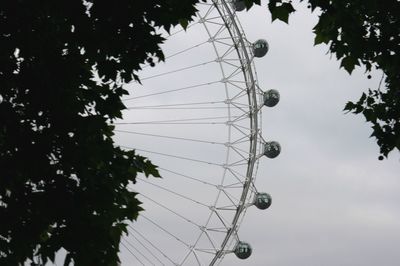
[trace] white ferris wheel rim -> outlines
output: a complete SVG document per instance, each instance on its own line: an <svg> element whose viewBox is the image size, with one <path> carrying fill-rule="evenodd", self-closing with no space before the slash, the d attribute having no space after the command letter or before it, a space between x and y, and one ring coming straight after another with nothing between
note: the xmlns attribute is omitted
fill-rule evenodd
<svg viewBox="0 0 400 266"><path fill-rule="evenodd" d="M254 67L252 45L246 38L243 30L230 2L223 0L212 0L212 4L206 3L202 5L209 5L217 11L223 23L231 38L232 46L240 63L241 73L244 79L248 101L247 106L247 120L249 123L249 139L248 156L245 161L247 165L246 172L242 174L243 180L242 184L243 186L239 200L236 205L233 217L226 229L226 233L221 243L213 251L214 255L211 261L207 262L208 265L219 265L222 261L225 255L234 251L235 246L239 243L238 230L248 207L254 204L254 196L257 191L254 184L258 165L258 160L263 154L263 145L264 141L261 135L261 107L263 106L262 97L262 92L259 88L257 82L257 75ZM232 98L226 85L230 78L224 73L224 57L216 46L214 36L209 30L207 26L207 19L206 15L198 14L199 19L198 23L203 24L215 53L216 61L219 65L222 76L221 82L225 84L227 101L230 101ZM204 232L200 232L196 240L191 246L180 262L173 261L164 254L161 254L174 265L184 265L188 256L195 250L198 242ZM220 189L210 210L210 214L207 221L202 227L206 228L216 208L218 201L223 189ZM222 188L226 172L226 165L229 165L229 155L232 151L232 147L228 145L226 150L225 169L221 179L221 184ZM230 112L232 107L230 102L225 102L229 106L228 113L227 124L238 118L232 116ZM226 143L231 143L231 125L229 125L229 136ZM199 265L203 265L198 259Z"/></svg>

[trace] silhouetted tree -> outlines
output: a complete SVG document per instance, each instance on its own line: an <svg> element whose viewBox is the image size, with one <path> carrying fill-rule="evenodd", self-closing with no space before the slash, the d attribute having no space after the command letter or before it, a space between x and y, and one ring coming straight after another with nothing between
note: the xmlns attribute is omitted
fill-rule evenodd
<svg viewBox="0 0 400 266"><path fill-rule="evenodd" d="M0 2L0 265L18 265L29 259L40 259L43 263L54 260L55 253L62 247L67 250L66 264L73 260L76 265L117 265L120 239L126 228L126 221L135 219L141 209L134 193L127 189L128 184L133 183L138 172L159 177L157 169L151 162L132 151L126 151L114 146L112 121L121 117L121 111L125 108L120 98L127 93L121 85L139 77L134 74L144 62L152 64L154 59L164 59L159 46L164 40L156 31L160 27L169 28L180 23L185 26L195 12L195 0L148 0L142 1L124 0L113 2L107 1L75 0L52 1L5 0Z"/></svg>

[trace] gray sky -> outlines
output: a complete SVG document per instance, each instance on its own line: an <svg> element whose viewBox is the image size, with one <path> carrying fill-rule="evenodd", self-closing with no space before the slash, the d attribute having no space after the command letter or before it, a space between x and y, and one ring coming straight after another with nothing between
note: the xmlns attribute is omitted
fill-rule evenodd
<svg viewBox="0 0 400 266"><path fill-rule="evenodd" d="M290 17L290 26L280 22L270 23L271 19L265 5L253 7L248 13L240 13L240 20L250 42L263 37L270 43L270 51L265 57L256 60L259 85L265 90L272 88L280 91L281 101L277 107L263 110L263 135L265 139L278 140L283 148L282 154L274 160L261 158L256 183L258 190L270 193L274 201L269 210L261 211L253 207L249 209L240 229L240 238L253 246L253 255L244 262L231 255L226 256L221 265L284 266L364 266L374 265L396 266L400 260L398 249L400 242L400 197L399 152L392 152L388 160L378 161L378 148L373 139L368 138L371 133L370 126L362 117L344 113L342 109L348 100L357 100L365 88L377 88L381 74L375 71L371 80L366 79L362 69L356 69L351 76L339 68L340 64L327 54L328 46L320 45L314 48L312 29L317 20L317 13L311 14L303 5L295 7L299 10ZM222 155L217 150L204 144L182 144L174 147L171 153L193 158L203 158L216 163ZM223 130L208 130L189 126L184 131L176 126L168 128L154 127L155 132L167 135L181 136L185 133L204 139L224 140ZM197 84L207 75L207 81L212 81L217 70L207 66L204 71L152 84L160 87L172 81L180 85ZM199 166L172 160L167 162L170 169L181 168L185 174L195 167L199 167L193 175L209 179L220 172L209 165ZM142 149L158 150L170 149L160 140L132 137L133 141L121 134L118 140L129 146L141 145ZM165 177L159 184L174 187L190 194L194 198L203 196L208 193L197 185L183 184ZM168 219L166 213L149 211L148 215L159 221L164 220L185 237L191 233L191 227ZM173 70L189 62L207 61L207 52L200 49L188 56L176 60ZM200 220L207 214L195 204L179 201L172 206L191 210L186 214ZM159 119L149 114L129 113L124 121L139 120L172 119L174 115L164 112ZM162 97L143 100L142 104L161 104L177 102L174 95L163 95ZM211 88L179 94L182 98L189 97L199 99L218 89ZM199 34L185 40L184 36L172 47L177 49L201 39ZM124 265L136 265L128 252L123 250ZM180 114L181 118L199 117L199 110ZM157 164L165 163L161 157L146 154ZM149 188L147 195L158 194L157 189ZM171 203L166 195L160 195L163 203ZM146 185L138 184L137 190L144 193ZM148 235L154 233L156 229L149 229ZM135 93L142 93L139 88L135 88ZM134 130L142 130L138 125ZM165 240L160 236L160 244Z"/></svg>
<svg viewBox="0 0 400 266"><path fill-rule="evenodd" d="M260 265L287 266L296 265L313 266L398 265L400 258L397 248L400 243L400 197L399 152L392 152L388 161L377 161L378 149L373 139L368 138L372 130L360 115L345 114L341 111L348 100L357 100L365 88L377 88L381 73L374 73L372 80L367 80L362 69L357 69L350 77L343 69L339 70L340 63L327 55L328 47L323 45L313 47L312 27L316 24L317 14L310 15L304 5L295 7L299 10L290 19L290 26L280 22L270 23L270 17L266 10L266 6L254 8L240 18L249 40L264 36L269 40L271 49L267 57L257 61L260 84L268 88L280 89L282 99L278 107L263 113L264 134L281 141L284 152L275 160L264 160L260 165L257 186L271 193L273 200L271 208L263 213L251 208L240 231L254 247L254 253L244 265ZM223 265L239 265L233 257Z"/></svg>

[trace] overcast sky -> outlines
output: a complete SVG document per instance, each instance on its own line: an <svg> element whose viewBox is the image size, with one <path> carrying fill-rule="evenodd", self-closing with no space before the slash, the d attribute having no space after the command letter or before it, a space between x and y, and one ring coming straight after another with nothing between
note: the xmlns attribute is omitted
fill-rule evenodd
<svg viewBox="0 0 400 266"><path fill-rule="evenodd" d="M372 130L362 117L343 113L343 107L348 100L357 100L364 89L377 87L381 76L379 72L373 73L371 81L367 79L363 69L356 69L351 76L339 66L339 62L329 55L327 46L321 45L314 47L312 29L317 20L317 13L311 14L304 5L296 6L297 12L290 17L290 25L280 22L272 22L266 5L253 7L248 13L242 12L239 17L249 42L263 37L269 41L270 51L265 57L256 60L259 85L265 90L272 88L280 91L281 101L277 107L263 110L263 138L280 141L283 153L274 160L261 158L256 183L258 190L270 193L273 199L273 205L266 212L250 207L240 229L240 238L253 246L253 255L246 261L239 260L233 255L226 256L221 265L282 266L374 266L378 265L393 266L399 265L400 257L398 250L400 243L400 157L397 151L391 153L388 160L378 161L378 149L374 139L368 138ZM196 157L200 153L206 154L211 161L217 154L203 146L186 151ZM126 250L123 251L124 265L135 265ZM196 61L194 57L207 56L200 53L191 53L191 58L183 59ZM143 149L161 144L141 142ZM172 135L180 132L164 130L163 134ZM196 195L197 187L191 187L190 195ZM209 170L205 167L201 175L207 175ZM200 136L208 136L206 132L199 131ZM189 233L183 227L181 232Z"/></svg>
<svg viewBox="0 0 400 266"><path fill-rule="evenodd" d="M366 79L363 69L357 69L350 77L343 69L339 69L339 63L327 53L327 46L321 45L314 47L312 29L317 20L317 14L311 14L304 5L296 6L297 11L290 19L290 26L280 22L270 23L271 19L265 6L253 8L248 14L240 14L241 21L249 40L263 37L269 40L271 51L266 57L256 62L260 84L266 87L279 89L282 99L278 107L263 112L264 134L280 141L283 147L282 155L274 160L262 160L256 186L271 193L273 200L271 208L264 212L250 209L241 229L241 236L246 235L246 240L253 244L254 254L243 264L237 263L235 258L227 259L225 265L318 266L399 265L400 257L398 250L400 243L400 157L397 151L391 153L389 160L377 161L378 149L374 139L368 138L372 131L363 117L341 112L347 100L357 100L366 88L377 88L381 75L375 72L371 80Z"/></svg>

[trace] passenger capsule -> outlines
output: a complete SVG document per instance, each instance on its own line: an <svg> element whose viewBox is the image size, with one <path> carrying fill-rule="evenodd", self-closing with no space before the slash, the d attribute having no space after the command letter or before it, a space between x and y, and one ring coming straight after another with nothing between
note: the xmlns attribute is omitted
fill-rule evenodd
<svg viewBox="0 0 400 266"><path fill-rule="evenodd" d="M238 12L243 11L246 7L244 1L238 0L233 0L232 3L233 6L236 12L237 10Z"/></svg>
<svg viewBox="0 0 400 266"><path fill-rule="evenodd" d="M257 193L255 197L254 205L259 209L264 210L270 207L272 200L271 196L267 193L261 192L263 193Z"/></svg>
<svg viewBox="0 0 400 266"><path fill-rule="evenodd" d="M264 39L258 39L253 45L253 53L255 57L262 57L266 55L269 49L269 47L268 42Z"/></svg>
<svg viewBox="0 0 400 266"><path fill-rule="evenodd" d="M236 256L240 259L247 259L252 253L252 249L250 245L248 243L239 241L236 246L234 252Z"/></svg>
<svg viewBox="0 0 400 266"><path fill-rule="evenodd" d="M272 89L265 92L264 91L263 97L264 101L264 105L268 107L273 107L278 104L278 103L280 99L280 95L278 91L273 89Z"/></svg>
<svg viewBox="0 0 400 266"><path fill-rule="evenodd" d="M266 142L264 148L264 155L267 157L272 159L275 158L279 155L281 151L281 147L279 143L275 141L269 141L271 142Z"/></svg>

